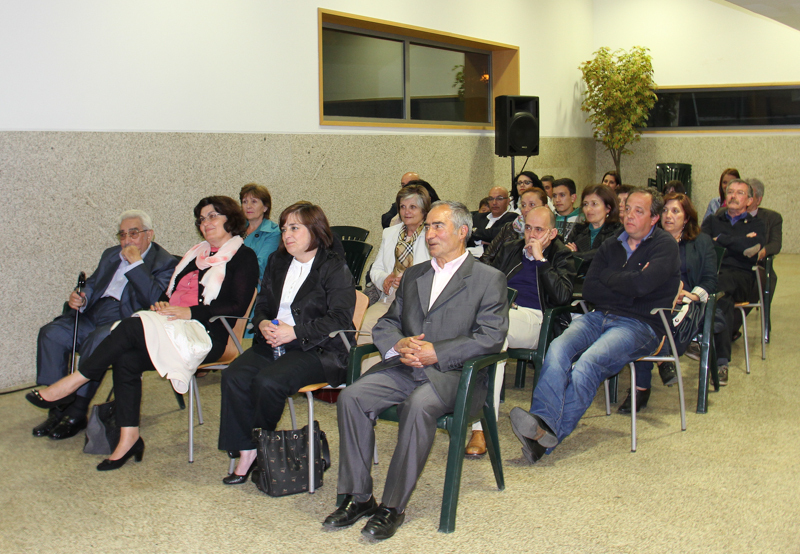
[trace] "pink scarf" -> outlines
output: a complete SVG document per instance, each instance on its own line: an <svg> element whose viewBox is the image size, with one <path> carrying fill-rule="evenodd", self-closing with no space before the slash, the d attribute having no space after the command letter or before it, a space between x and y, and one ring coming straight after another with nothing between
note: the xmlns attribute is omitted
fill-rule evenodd
<svg viewBox="0 0 800 554"><path fill-rule="evenodd" d="M167 291L167 296L171 297L175 287L175 279L191 261L195 260L196 267L200 270L209 269L199 283L204 286L203 297L203 304L208 305L217 298L226 274L226 264L236 253L243 243L243 239L239 236L235 236L230 239L215 253L211 256L211 246L207 241L203 241L190 249L178 264L171 278Z"/></svg>

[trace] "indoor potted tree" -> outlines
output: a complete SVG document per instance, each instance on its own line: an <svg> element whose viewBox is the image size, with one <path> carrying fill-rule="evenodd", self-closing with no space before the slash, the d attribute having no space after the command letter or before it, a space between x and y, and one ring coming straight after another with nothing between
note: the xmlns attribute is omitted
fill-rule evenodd
<svg viewBox="0 0 800 554"><path fill-rule="evenodd" d="M643 127L647 121L650 111L657 99L654 88L652 61L647 48L635 45L628 53L621 49L612 52L606 47L601 48L594 54L594 58L579 65L586 87L581 109L590 114L587 120L593 127L593 137L603 144L610 153L619 176L622 154L632 152L625 146L641 138L639 128Z"/></svg>

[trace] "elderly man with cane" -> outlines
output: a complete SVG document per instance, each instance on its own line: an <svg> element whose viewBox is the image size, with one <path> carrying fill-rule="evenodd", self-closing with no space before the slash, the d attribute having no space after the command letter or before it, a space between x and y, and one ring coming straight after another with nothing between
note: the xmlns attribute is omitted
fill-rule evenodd
<svg viewBox="0 0 800 554"><path fill-rule="evenodd" d="M157 300L165 289L177 263L177 259L153 241L154 232L150 216L140 210L127 210L120 215L117 236L120 244L104 251L97 268L85 282L85 287L78 286L70 295L68 302L70 310L42 327L39 332L37 351L37 385L50 385L74 369L68 358L71 351L73 361L76 350L83 357L88 356L109 333L113 323L130 316L136 311L147 308ZM48 436L55 440L72 437L86 427L88 406L100 383L90 382L80 388L74 401L51 409L46 420L32 429L36 437Z"/></svg>

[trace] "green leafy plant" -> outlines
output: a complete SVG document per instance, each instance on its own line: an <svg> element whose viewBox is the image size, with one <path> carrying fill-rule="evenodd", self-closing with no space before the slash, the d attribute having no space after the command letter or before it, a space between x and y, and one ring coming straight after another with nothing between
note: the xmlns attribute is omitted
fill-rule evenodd
<svg viewBox="0 0 800 554"><path fill-rule="evenodd" d="M465 80L464 65L456 65L452 68L452 72L458 70L455 76L455 81L452 87L457 89L457 93L459 101L464 101L465 95Z"/></svg>
<svg viewBox="0 0 800 554"><path fill-rule="evenodd" d="M657 97L653 90L656 86L653 78L652 60L646 47L634 46L628 53L621 49L612 52L605 46L594 53L594 58L579 65L586 86L581 110L590 114L587 120L593 127L593 135L596 140L604 145L611 155L617 171L621 175L620 169L621 155L632 152L625 146L640 139L640 128L646 124L650 110L655 104Z"/></svg>

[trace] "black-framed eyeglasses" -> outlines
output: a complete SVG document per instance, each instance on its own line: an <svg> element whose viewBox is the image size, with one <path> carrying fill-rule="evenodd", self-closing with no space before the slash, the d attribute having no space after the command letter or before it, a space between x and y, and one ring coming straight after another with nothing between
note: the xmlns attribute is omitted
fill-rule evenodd
<svg viewBox="0 0 800 554"><path fill-rule="evenodd" d="M146 233L149 229L140 230L136 228L126 231L120 231L115 235L119 241L122 241L129 237L135 241L141 233Z"/></svg>
<svg viewBox="0 0 800 554"><path fill-rule="evenodd" d="M517 185L533 185L533 182L530 180L521 180L516 182Z"/></svg>
<svg viewBox="0 0 800 554"><path fill-rule="evenodd" d="M224 216L225 215L215 212L211 212L206 216L201 216L196 219L195 222L198 227L207 221L211 222L212 221L219 217Z"/></svg>

